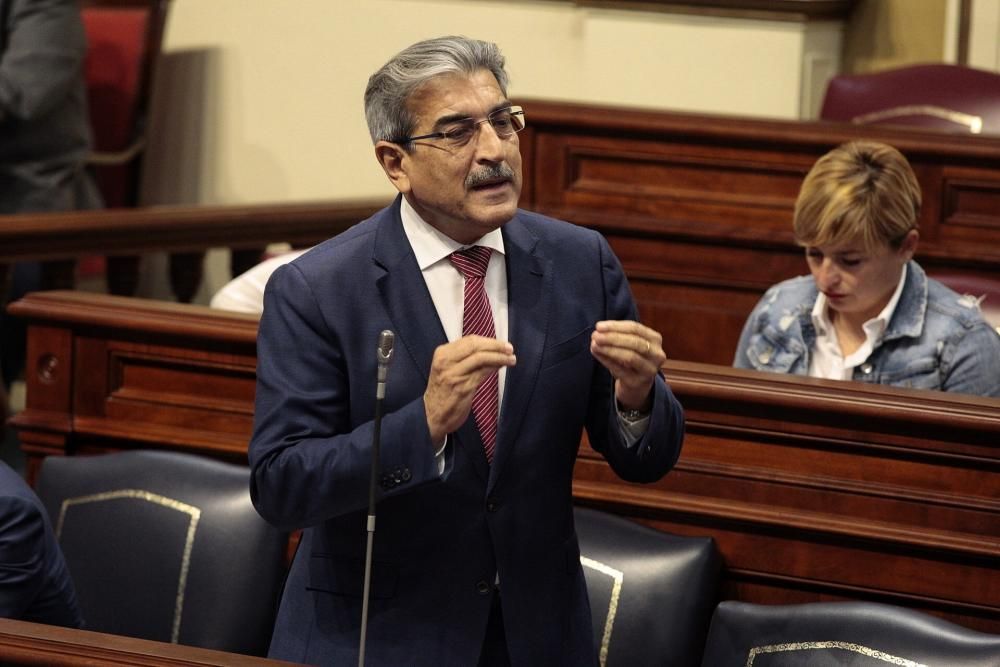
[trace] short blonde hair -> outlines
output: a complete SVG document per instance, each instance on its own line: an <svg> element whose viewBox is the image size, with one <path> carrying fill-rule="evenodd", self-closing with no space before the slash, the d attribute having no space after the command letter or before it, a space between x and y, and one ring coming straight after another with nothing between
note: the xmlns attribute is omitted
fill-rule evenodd
<svg viewBox="0 0 1000 667"><path fill-rule="evenodd" d="M796 202L793 227L798 244L811 246L838 245L860 241L868 252L884 245L898 247L910 230L918 228L921 203L920 186L906 158L892 146L876 142L856 141L841 145L819 159L807 175L802 185Z"/></svg>

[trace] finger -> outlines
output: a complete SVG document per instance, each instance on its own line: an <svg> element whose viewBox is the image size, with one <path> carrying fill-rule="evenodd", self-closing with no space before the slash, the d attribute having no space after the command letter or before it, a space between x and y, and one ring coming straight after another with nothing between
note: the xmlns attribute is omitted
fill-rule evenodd
<svg viewBox="0 0 1000 667"><path fill-rule="evenodd" d="M640 356L656 358L655 350L662 345L662 338L658 332L637 322L629 321L605 321L597 323L592 339L603 348L616 347L631 350Z"/></svg>
<svg viewBox="0 0 1000 667"><path fill-rule="evenodd" d="M613 354L606 354L594 349L593 356L617 379L624 379L630 382L646 380L654 375L658 371L658 366L648 360L631 353L622 353L626 360L621 359Z"/></svg>
<svg viewBox="0 0 1000 667"><path fill-rule="evenodd" d="M591 351L594 355L628 368L650 370L659 368L662 364L666 357L661 348L650 341L632 336L624 338L608 338L606 334L595 333L592 337Z"/></svg>

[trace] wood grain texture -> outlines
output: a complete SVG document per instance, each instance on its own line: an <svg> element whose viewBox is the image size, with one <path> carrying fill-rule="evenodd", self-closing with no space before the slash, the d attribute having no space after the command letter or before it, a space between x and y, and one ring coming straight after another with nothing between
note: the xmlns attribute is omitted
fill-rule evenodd
<svg viewBox="0 0 1000 667"><path fill-rule="evenodd" d="M726 561L724 594L730 598L766 603L835 599L870 599L921 609L980 630L1000 632L1000 400L862 384L758 373L709 364L670 360L663 371L686 411L686 441L677 468L656 484L623 483L583 440L574 475L575 502L604 509L673 533L714 536ZM26 409L13 418L33 471L45 454L84 454L139 447L168 448L244 462L252 424L256 321L252 317L188 305L73 292L42 292L29 295L11 308L29 323L29 369Z"/></svg>

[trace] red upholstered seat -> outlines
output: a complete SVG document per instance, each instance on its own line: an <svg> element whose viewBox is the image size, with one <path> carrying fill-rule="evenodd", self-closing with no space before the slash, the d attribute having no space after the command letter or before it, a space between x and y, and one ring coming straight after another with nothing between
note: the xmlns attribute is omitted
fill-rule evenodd
<svg viewBox="0 0 1000 667"><path fill-rule="evenodd" d="M1000 134L1000 74L962 66L943 64L925 64L905 67L868 74L835 76L828 84L820 114L820 119L863 123L891 124L930 128L959 133L985 133Z"/></svg>
<svg viewBox="0 0 1000 667"><path fill-rule="evenodd" d="M98 185L108 208L137 205L139 160L144 145L143 128L150 91L153 59L159 52L165 3L161 0L149 0L142 2L92 3L81 10L88 40L88 51L85 70L95 151L91 161Z"/></svg>
<svg viewBox="0 0 1000 667"><path fill-rule="evenodd" d="M88 165L107 208L133 207L139 204L142 159L144 155L146 117L156 63L160 53L162 36L169 0L84 0L81 13L88 41L88 49L84 69L94 147ZM113 293L131 295L138 280L138 256L110 259L114 266L107 271L108 287ZM79 258L77 269L79 276L98 276L105 272L105 257L94 256Z"/></svg>

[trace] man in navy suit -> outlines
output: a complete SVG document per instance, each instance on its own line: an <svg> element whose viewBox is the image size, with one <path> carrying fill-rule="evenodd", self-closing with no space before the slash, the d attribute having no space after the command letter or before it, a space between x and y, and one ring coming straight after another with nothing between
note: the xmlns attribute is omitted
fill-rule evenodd
<svg viewBox="0 0 1000 667"><path fill-rule="evenodd" d="M624 480L658 481L680 456L684 413L658 371L665 358L659 333L641 324L623 270L603 237L593 231L516 208L522 183L518 136L526 112L508 100L504 59L494 44L450 36L418 43L397 54L370 78L364 100L377 160L401 195L388 208L276 270L267 284L259 333L255 425L250 450L252 499L261 515L281 527L304 529L280 605L270 656L311 664L350 664L358 660L366 545L366 513L371 465L379 331L396 333L381 423L379 489L365 655L370 665L584 665L596 662L591 620L572 510L573 465L585 428L591 445ZM477 283L485 287L491 336L462 321ZM485 275L467 274L452 253L471 247L485 260Z"/></svg>
<svg viewBox="0 0 1000 667"><path fill-rule="evenodd" d="M78 628L82 626L73 583L42 503L20 475L6 464L0 461L0 617Z"/></svg>

